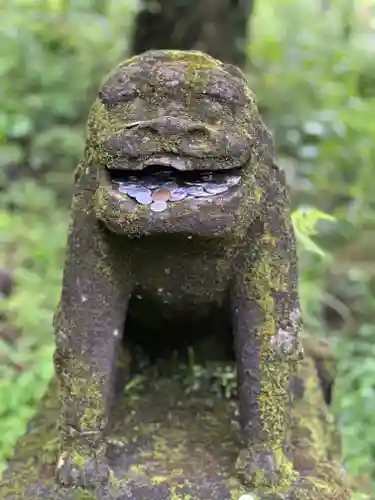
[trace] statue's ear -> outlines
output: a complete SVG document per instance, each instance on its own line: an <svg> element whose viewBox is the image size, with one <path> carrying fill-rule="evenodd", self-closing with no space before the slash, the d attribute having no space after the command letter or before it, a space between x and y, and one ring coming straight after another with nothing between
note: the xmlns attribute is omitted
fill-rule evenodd
<svg viewBox="0 0 375 500"><path fill-rule="evenodd" d="M85 159L80 161L74 172L73 176L75 189L79 191L83 189L84 191L89 192L95 192L98 186L99 180L99 168L94 165L89 165Z"/></svg>
<svg viewBox="0 0 375 500"><path fill-rule="evenodd" d="M84 163L82 160L81 162L79 162L74 172L73 176L74 184L77 184L81 178L85 168Z"/></svg>

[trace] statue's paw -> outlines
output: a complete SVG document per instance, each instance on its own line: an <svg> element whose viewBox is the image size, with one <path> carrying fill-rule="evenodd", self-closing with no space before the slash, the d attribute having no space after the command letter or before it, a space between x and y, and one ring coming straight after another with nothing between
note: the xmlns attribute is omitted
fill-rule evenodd
<svg viewBox="0 0 375 500"><path fill-rule="evenodd" d="M241 451L236 463L236 473L240 481L247 487L253 488L259 491L279 490L280 492L289 488L298 478L298 474L293 468L292 464L281 449L271 450L258 449L254 448L245 449Z"/></svg>
<svg viewBox="0 0 375 500"><path fill-rule="evenodd" d="M94 488L100 485L107 485L110 477L110 469L105 457L97 457L83 456L76 453L63 453L60 458L56 470L56 478L58 483L63 486L79 486L85 488Z"/></svg>

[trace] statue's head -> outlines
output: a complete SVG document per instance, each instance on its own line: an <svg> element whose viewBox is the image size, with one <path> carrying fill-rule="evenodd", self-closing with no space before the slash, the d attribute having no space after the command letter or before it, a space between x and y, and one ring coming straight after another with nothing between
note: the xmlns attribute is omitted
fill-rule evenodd
<svg viewBox="0 0 375 500"><path fill-rule="evenodd" d="M242 220L249 218L252 205L259 203L260 192L255 183L255 171L262 155L263 141L271 144L269 135L260 119L253 96L241 71L198 51L150 51L122 62L105 79L89 115L86 150L86 176L96 171L98 181L95 197L95 213L115 233L140 235L167 232L184 232L192 234L220 235L232 230Z"/></svg>

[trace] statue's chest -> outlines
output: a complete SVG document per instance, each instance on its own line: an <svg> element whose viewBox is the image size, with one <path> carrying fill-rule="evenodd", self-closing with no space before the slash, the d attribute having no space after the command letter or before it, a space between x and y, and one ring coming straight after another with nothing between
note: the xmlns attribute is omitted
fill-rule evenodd
<svg viewBox="0 0 375 500"><path fill-rule="evenodd" d="M231 272L231 261L223 255L210 256L204 253L191 253L187 255L184 251L176 252L171 253L165 252L157 255L150 252L145 259L138 258L134 267L135 288L134 295L139 297L141 301L143 296L148 297L154 302L166 307L177 308L195 308L222 301L228 289Z"/></svg>

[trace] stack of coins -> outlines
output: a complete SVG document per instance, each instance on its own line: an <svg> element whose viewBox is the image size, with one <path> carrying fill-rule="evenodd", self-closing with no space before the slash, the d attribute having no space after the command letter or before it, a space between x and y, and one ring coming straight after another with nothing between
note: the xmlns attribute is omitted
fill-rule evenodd
<svg viewBox="0 0 375 500"><path fill-rule="evenodd" d="M150 209L155 212L163 212L167 207L167 202L176 202L185 199L191 199L199 197L209 197L215 195L221 194L240 183L240 176L219 174L217 181L213 179L213 174L207 174L197 181L185 181L178 184L175 181L166 179L157 179L156 177L139 179L131 178L127 181L116 181L116 185L119 192L127 195L143 205L150 205Z"/></svg>

